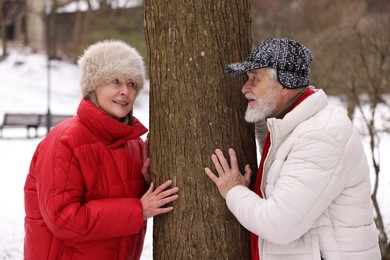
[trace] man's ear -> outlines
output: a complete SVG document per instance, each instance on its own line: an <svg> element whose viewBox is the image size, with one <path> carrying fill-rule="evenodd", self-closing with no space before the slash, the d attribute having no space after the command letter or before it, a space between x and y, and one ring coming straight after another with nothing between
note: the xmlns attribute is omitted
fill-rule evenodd
<svg viewBox="0 0 390 260"><path fill-rule="evenodd" d="M289 95L291 92L291 90L287 88L285 88L283 87L280 92L281 96L284 96L282 97Z"/></svg>

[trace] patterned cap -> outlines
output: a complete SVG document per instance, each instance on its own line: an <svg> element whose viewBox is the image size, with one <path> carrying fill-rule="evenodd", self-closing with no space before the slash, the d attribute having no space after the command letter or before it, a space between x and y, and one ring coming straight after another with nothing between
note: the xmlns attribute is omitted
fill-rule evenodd
<svg viewBox="0 0 390 260"><path fill-rule="evenodd" d="M226 73L236 77L241 76L245 76L248 71L266 67L276 68L278 81L285 87L291 89L305 87L309 86L309 81L310 65L313 58L310 50L301 44L293 40L286 38L273 38L264 41L254 49L245 61L238 63L228 64L226 67Z"/></svg>

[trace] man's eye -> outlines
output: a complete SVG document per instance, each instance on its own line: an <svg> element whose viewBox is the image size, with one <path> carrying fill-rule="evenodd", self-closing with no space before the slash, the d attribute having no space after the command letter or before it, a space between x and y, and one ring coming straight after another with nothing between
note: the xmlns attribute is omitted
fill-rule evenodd
<svg viewBox="0 0 390 260"><path fill-rule="evenodd" d="M113 81L112 79L112 83L117 84L119 83L119 80L118 79L114 79Z"/></svg>

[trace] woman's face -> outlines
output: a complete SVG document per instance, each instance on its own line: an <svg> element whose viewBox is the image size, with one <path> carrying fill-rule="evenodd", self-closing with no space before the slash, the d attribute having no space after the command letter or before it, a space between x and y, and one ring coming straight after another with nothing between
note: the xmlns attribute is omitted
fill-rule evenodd
<svg viewBox="0 0 390 260"><path fill-rule="evenodd" d="M133 108L134 103L138 93L137 89L136 82L128 78L115 78L110 82L106 84L101 85L96 88L96 97L99 105L102 110L107 114L113 118L118 120L128 115Z"/></svg>

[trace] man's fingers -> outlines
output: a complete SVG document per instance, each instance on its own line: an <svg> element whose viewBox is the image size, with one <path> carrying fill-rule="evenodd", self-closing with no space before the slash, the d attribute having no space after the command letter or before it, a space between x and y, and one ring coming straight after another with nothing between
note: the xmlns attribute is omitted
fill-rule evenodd
<svg viewBox="0 0 390 260"><path fill-rule="evenodd" d="M218 177L209 169L211 168L206 167L205 170L206 175L216 184L218 180Z"/></svg>
<svg viewBox="0 0 390 260"><path fill-rule="evenodd" d="M238 172L239 171L238 166L237 157L235 152L233 148L231 148L229 149L229 153L231 164L231 169Z"/></svg>
<svg viewBox="0 0 390 260"><path fill-rule="evenodd" d="M223 153L220 149L216 149L215 152L216 156L217 156L221 166L222 166L223 170L223 174L224 172L228 172L230 171L230 167ZM221 175L219 171L217 172Z"/></svg>
<svg viewBox="0 0 390 260"><path fill-rule="evenodd" d="M248 187L251 181L252 170L251 169L249 164L248 163L245 167L245 172L244 176L245 180L248 184Z"/></svg>
<svg viewBox="0 0 390 260"><path fill-rule="evenodd" d="M224 174L224 169L222 167L218 158L214 153L211 157L212 160L216 170L217 171L219 176L223 176Z"/></svg>

